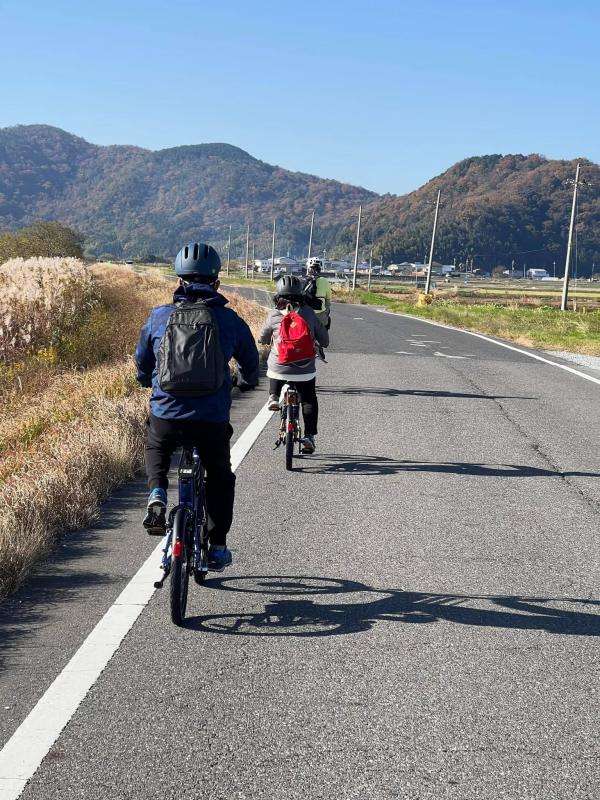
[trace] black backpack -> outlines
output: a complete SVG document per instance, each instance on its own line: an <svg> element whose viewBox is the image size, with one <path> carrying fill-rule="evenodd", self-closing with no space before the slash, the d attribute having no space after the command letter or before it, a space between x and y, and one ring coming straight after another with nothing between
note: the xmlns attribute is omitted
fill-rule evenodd
<svg viewBox="0 0 600 800"><path fill-rule="evenodd" d="M315 279L311 277L307 279L304 287L303 294L305 301L313 310L318 311L322 310L323 306L321 299L316 296L317 287Z"/></svg>
<svg viewBox="0 0 600 800"><path fill-rule="evenodd" d="M157 363L157 373L159 386L166 393L175 396L184 396L197 397L213 394L221 388L224 382L226 366L220 343L218 324L211 309L202 300L191 303L181 303L171 312L159 349Z"/></svg>

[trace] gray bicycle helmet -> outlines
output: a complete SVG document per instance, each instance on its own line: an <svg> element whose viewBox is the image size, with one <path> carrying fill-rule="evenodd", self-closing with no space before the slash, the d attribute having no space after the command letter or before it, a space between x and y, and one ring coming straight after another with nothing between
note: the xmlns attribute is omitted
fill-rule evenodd
<svg viewBox="0 0 600 800"><path fill-rule="evenodd" d="M195 278L207 278L214 279L218 276L221 266L221 262L217 251L210 245L198 242L190 242L181 249L175 258L174 267L176 274L180 277L187 280L191 280Z"/></svg>
<svg viewBox="0 0 600 800"><path fill-rule="evenodd" d="M298 277L291 275L284 275L277 280L275 296L285 298L300 298L303 294L303 283Z"/></svg>

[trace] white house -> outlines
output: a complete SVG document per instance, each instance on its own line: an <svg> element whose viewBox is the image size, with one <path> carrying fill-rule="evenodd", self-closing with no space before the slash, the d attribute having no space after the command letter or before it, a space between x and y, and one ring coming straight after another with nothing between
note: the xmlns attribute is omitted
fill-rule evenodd
<svg viewBox="0 0 600 800"><path fill-rule="evenodd" d="M528 278L535 280L539 280L544 279L549 277L549 274L547 270L542 268L532 268L527 270L526 274Z"/></svg>

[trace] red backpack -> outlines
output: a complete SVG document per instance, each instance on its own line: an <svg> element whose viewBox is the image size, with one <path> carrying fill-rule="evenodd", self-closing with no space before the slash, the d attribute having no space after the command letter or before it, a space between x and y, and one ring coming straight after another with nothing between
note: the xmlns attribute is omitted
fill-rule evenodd
<svg viewBox="0 0 600 800"><path fill-rule="evenodd" d="M315 348L309 325L303 317L295 311L291 310L284 315L280 325L277 345L278 355L278 362L282 365L290 364L315 357Z"/></svg>

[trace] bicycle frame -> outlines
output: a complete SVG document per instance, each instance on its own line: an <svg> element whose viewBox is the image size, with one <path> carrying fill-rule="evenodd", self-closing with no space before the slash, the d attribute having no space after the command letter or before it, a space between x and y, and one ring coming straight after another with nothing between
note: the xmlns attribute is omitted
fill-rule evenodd
<svg viewBox="0 0 600 800"><path fill-rule="evenodd" d="M281 421L277 439L274 446L276 448L285 443L286 459L286 469L291 470L292 464L294 445L297 443L300 449L302 438L302 432L300 422L300 397L297 386L293 383L285 383L280 393Z"/></svg>
<svg viewBox="0 0 600 800"><path fill-rule="evenodd" d="M207 558L208 544L207 520L204 469L197 448L184 448L180 460L178 472L178 504L170 511L162 554L161 567L163 571L163 578L156 584L161 586L171 570L172 557L181 555L181 548L185 546L188 550L196 582L202 582L208 571L208 563ZM186 508L190 515L191 523L186 535L186 541L173 541L173 522L175 515L180 508Z"/></svg>
<svg viewBox="0 0 600 800"><path fill-rule="evenodd" d="M276 447L284 443L286 439L286 435L289 431L294 434L294 441L300 441L302 434L300 423L300 400L297 388L294 383L286 383L282 388L280 395L281 421Z"/></svg>

